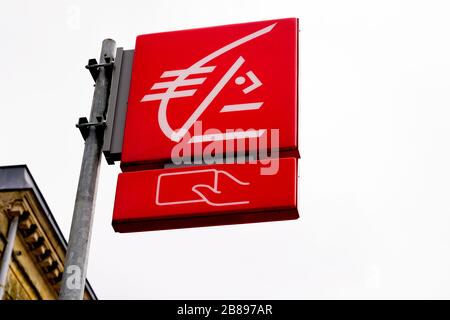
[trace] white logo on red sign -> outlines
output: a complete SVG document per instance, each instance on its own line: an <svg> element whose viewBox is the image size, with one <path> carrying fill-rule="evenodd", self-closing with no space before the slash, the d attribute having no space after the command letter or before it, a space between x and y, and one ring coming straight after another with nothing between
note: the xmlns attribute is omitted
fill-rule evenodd
<svg viewBox="0 0 450 320"><path fill-rule="evenodd" d="M146 94L141 100L141 102L160 100L158 115L158 123L163 133L172 141L179 142L221 91L230 81L235 75L244 63L245 59L240 55L195 110L179 129L175 130L168 124L167 111L169 101L173 99L192 96L196 93L197 89L180 90L176 91L179 87L197 85L203 84L207 77L187 78L193 75L203 75L213 72L216 66L206 66L209 62L218 57L243 44L270 32L275 27L276 23L270 25L224 46L196 62L186 69L172 70L163 72L160 77L161 79L177 77L173 80L158 82L153 85L151 90L166 89L163 93ZM249 130L243 132L239 131L210 135L195 135L190 138L189 143L195 143L215 140L213 141L260 137L265 131L265 129ZM264 101L257 101L248 103L224 105L219 112L237 112L251 110L256 110L262 107ZM245 73L251 83L242 89L243 94L248 94L263 85L260 80L252 70ZM241 75L235 78L234 83L237 85L244 85L247 78Z"/></svg>

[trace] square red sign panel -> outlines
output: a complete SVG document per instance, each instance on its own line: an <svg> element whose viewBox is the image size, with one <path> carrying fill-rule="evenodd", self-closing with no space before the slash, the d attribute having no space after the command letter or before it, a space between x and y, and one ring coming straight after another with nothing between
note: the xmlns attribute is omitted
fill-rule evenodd
<svg viewBox="0 0 450 320"><path fill-rule="evenodd" d="M143 35L137 37L134 58L122 154L122 168L143 164L158 164L170 162L173 148L180 143L192 147L193 154L202 153L206 144L212 141L225 141L244 139L268 139L268 146L296 154L298 149L297 128L298 118L298 20L294 18L284 19ZM278 128L279 141L278 146L270 142ZM248 145L244 147L249 151L252 147ZM225 146L224 153L230 152Z"/></svg>

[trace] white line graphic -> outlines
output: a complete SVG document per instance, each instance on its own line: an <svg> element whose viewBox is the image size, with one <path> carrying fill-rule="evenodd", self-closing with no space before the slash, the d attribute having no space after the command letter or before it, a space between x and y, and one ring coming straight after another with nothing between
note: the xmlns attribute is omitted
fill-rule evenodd
<svg viewBox="0 0 450 320"><path fill-rule="evenodd" d="M208 73L212 72L215 68L215 66L209 66L207 67L202 67L192 68L194 67L189 68L189 75L196 74ZM161 76L161 78L172 77L179 76L185 73L187 69L180 69L182 70L177 70L165 71Z"/></svg>
<svg viewBox="0 0 450 320"><path fill-rule="evenodd" d="M245 74L252 80L253 84L248 87L242 90L246 94L254 90L262 85L261 81L260 81L252 71L249 71Z"/></svg>
<svg viewBox="0 0 450 320"><path fill-rule="evenodd" d="M143 97L142 102L147 101L149 101L160 100L166 96L168 96L171 98L178 98L182 97L191 96L196 92L196 89L191 89L193 90L187 90L172 92L169 94L166 93L150 94Z"/></svg>
<svg viewBox="0 0 450 320"><path fill-rule="evenodd" d="M273 24L268 26L253 33L235 41L221 48L200 60L192 66L202 66L217 57L241 45L269 32L275 27L276 23Z"/></svg>
<svg viewBox="0 0 450 320"><path fill-rule="evenodd" d="M251 130L231 132L222 133L214 134L209 134L193 136L187 143L196 143L216 141L225 140L241 139L250 138L256 138L262 136L266 130L264 128L259 130Z"/></svg>
<svg viewBox="0 0 450 320"><path fill-rule="evenodd" d="M250 103L238 104L226 105L222 108L220 112L234 112L239 111L256 110L260 108L263 104L263 102L258 102L254 103Z"/></svg>
<svg viewBox="0 0 450 320"><path fill-rule="evenodd" d="M177 86L185 86L202 84L206 79L207 78L196 78L192 79L187 79L177 83ZM152 86L151 90L168 88L173 82L174 81L171 81L167 82L162 82L156 83Z"/></svg>
<svg viewBox="0 0 450 320"><path fill-rule="evenodd" d="M161 206L170 205L175 205L204 202L212 206L224 206L237 205L248 204L250 201L245 201L217 202L213 202L206 197L198 188L207 188L215 194L222 194L222 191L219 190L219 175L223 175L227 177L237 184L244 186L250 185L250 182L244 182L227 172L223 170L211 169L202 169L200 170L193 170L181 172L167 173L160 174L158 177L156 192L156 197L155 201L157 205ZM209 172L213 173L214 177L213 185L205 184L198 184L194 185L191 189L199 198L194 199L178 201L160 201L161 185L161 180L172 176L187 175L194 175L205 172ZM173 192L176 190L170 190L169 192Z"/></svg>

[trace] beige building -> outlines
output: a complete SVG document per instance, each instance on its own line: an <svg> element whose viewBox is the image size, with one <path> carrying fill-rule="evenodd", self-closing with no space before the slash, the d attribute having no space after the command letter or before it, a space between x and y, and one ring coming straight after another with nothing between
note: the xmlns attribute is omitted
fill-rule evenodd
<svg viewBox="0 0 450 320"><path fill-rule="evenodd" d="M0 298L11 300L57 299L61 281L67 244L45 200L26 165L0 167ZM84 299L96 299L96 295L87 281Z"/></svg>

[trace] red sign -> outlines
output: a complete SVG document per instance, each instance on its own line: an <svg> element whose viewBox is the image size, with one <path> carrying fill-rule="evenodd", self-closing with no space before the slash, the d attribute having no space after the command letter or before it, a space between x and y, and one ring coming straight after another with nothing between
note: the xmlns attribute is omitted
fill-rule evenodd
<svg viewBox="0 0 450 320"><path fill-rule="evenodd" d="M262 174L264 166L261 162L253 164L230 164L195 166L179 168L149 170L121 173L118 179L113 219L113 228L119 232L130 232L231 224L294 219L298 218L297 205L297 158L284 158L277 160L278 169L275 174L269 175Z"/></svg>
<svg viewBox="0 0 450 320"><path fill-rule="evenodd" d="M192 148L193 157L203 153L206 144L212 141L228 141L265 139L269 141L266 146L247 144L244 148L248 151L264 148L285 151L298 157L297 124L298 19L285 19L143 35L137 37L135 49L122 154L122 167L146 164L160 164L170 161L174 147L180 142ZM235 153L225 147L223 153ZM280 140L271 144L273 138Z"/></svg>

